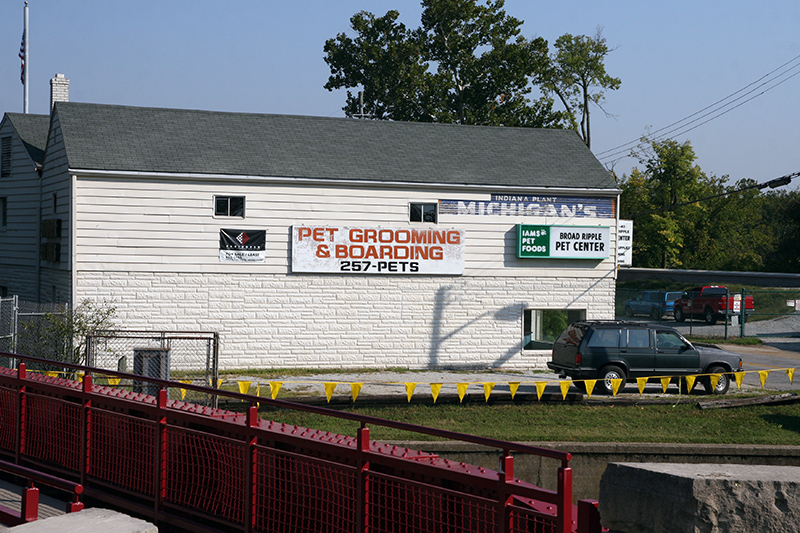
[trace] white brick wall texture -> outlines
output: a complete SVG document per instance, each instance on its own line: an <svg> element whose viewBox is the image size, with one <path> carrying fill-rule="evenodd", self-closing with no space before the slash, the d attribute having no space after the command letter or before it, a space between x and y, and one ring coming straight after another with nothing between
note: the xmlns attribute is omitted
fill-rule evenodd
<svg viewBox="0 0 800 533"><path fill-rule="evenodd" d="M614 283L611 273L600 279L520 278L481 277L319 276L240 274L182 274L81 272L78 277L78 298L111 303L117 307L117 323L121 328L175 331L217 331L220 335L220 369L281 368L479 368L544 369L550 353L522 350L522 309L586 309L587 319L613 317Z"/></svg>

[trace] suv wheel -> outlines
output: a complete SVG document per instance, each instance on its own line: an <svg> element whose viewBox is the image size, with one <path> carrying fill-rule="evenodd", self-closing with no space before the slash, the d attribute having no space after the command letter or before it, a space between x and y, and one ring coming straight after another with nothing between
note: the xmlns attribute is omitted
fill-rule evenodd
<svg viewBox="0 0 800 533"><path fill-rule="evenodd" d="M598 376L599 381L600 391L605 394L613 395L613 385L611 381L613 379L622 379L623 383L621 384L618 392L621 392L624 387L626 377L622 369L614 365L609 365L600 370L599 377Z"/></svg>
<svg viewBox="0 0 800 533"><path fill-rule="evenodd" d="M655 321L660 321L661 317L661 313L659 311L655 306L651 310L650 314L650 318Z"/></svg>
<svg viewBox="0 0 800 533"><path fill-rule="evenodd" d="M685 317L681 307L675 307L674 312L674 317L676 322L683 322L685 321Z"/></svg>
<svg viewBox="0 0 800 533"><path fill-rule="evenodd" d="M725 373L727 371L722 367L718 366L714 366L708 369L707 373L712 374L720 374L720 377L716 387L712 389L711 380L711 376L704 378L704 386L707 394L721 395L726 393L730 386L730 375Z"/></svg>
<svg viewBox="0 0 800 533"><path fill-rule="evenodd" d="M715 325L717 321L717 319L716 315L711 307L707 307L705 310L705 323L708 325Z"/></svg>
<svg viewBox="0 0 800 533"><path fill-rule="evenodd" d="M633 316L633 312L631 307L630 306L626 306L625 309L625 316L627 317L631 317Z"/></svg>

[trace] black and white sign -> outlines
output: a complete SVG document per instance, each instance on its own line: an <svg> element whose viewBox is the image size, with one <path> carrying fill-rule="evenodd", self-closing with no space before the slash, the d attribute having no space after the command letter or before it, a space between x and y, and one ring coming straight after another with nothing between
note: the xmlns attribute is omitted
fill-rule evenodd
<svg viewBox="0 0 800 533"><path fill-rule="evenodd" d="M219 252L220 262L266 262L266 257L265 245L266 239L266 230L220 229Z"/></svg>

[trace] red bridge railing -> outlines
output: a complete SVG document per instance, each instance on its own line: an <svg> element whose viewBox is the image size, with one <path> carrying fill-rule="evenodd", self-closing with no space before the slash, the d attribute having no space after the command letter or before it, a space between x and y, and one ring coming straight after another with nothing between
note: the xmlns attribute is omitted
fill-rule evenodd
<svg viewBox="0 0 800 533"><path fill-rule="evenodd" d="M335 410L57 362L59 367L85 373L82 382L26 371L26 365L54 365L50 361L0 352L0 356L19 360L18 369L0 367L0 453L19 463L75 480L83 486L86 497L125 509L144 518L194 531L389 532L450 533L467 532L592 533L601 531L596 502L587 500L572 505L572 473L569 453L341 412ZM500 451L500 471L452 461L427 453L369 440L369 426L386 426L486 446ZM258 404L305 411L352 420L360 425L355 438L258 418ZM543 489L514 477L512 452L541 456L557 461L557 491ZM249 403L244 413L215 409L169 398L169 391L180 389L224 396ZM162 387L155 396L135 392L126 387L94 385L92 375L112 376L132 383L150 382Z"/></svg>

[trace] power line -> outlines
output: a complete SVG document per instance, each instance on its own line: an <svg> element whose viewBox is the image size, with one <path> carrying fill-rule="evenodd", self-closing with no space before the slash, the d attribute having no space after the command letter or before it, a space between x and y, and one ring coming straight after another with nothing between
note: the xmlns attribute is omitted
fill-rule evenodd
<svg viewBox="0 0 800 533"><path fill-rule="evenodd" d="M628 217L632 218L638 215L652 214L657 213L674 210L676 208L708 200L726 196L736 193L752 189L762 189L769 188L773 189L790 184L793 178L800 176L800 172L796 172L759 184L751 185L734 190L698 199L675 204L652 210L638 212L627 215Z"/></svg>
<svg viewBox="0 0 800 533"><path fill-rule="evenodd" d="M669 138L686 133L723 115L760 96L798 75L800 71L795 72L784 79L780 79L800 66L800 62L793 65L800 57L798 55L748 85L696 112L655 131L651 135L654 140ZM603 164L614 163L628 156L629 152L640 140L638 139L601 152L596 155ZM775 83L734 106L733 104L757 91L763 87ZM711 115L708 119L688 128L684 129ZM732 100L730 99L743 92L748 91ZM776 76L772 75L781 70ZM660 135L652 135L664 132Z"/></svg>

